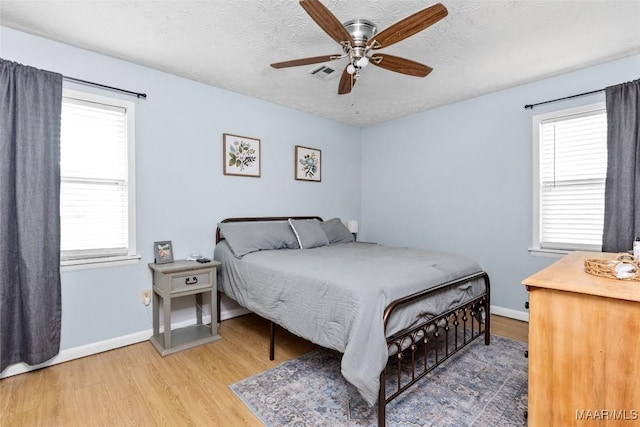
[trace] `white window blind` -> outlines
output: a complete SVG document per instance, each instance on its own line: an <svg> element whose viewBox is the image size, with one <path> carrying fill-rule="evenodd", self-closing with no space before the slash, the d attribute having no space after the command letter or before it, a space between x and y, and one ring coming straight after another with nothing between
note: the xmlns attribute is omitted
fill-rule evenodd
<svg viewBox="0 0 640 427"><path fill-rule="evenodd" d="M580 250L601 250L604 215L604 196L607 162L607 126L605 109L604 107L593 110L568 114L562 114L540 120L539 125L539 245L541 249Z"/></svg>
<svg viewBox="0 0 640 427"><path fill-rule="evenodd" d="M97 97L87 95L86 99L76 96L64 96L62 106L61 139L61 243L62 259L84 259L126 255L130 254L131 242L130 222L131 208L130 204L129 153L130 135L128 117L132 112L120 102L107 103L91 101Z"/></svg>

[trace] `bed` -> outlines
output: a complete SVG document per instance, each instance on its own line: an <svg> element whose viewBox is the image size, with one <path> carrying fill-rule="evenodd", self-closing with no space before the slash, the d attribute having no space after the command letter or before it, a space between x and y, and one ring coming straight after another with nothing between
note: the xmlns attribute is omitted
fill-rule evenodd
<svg viewBox="0 0 640 427"><path fill-rule="evenodd" d="M483 336L486 346L490 341L489 313L490 289L489 277L474 260L463 256L424 250L391 247L370 243L356 242L337 217L325 222L320 217L257 217L224 219L217 227L214 258L222 263L218 271L218 291L271 322L271 338L270 359L274 356L275 324L318 345L342 352L341 371L345 379L355 386L369 405L378 404L378 426L385 426L387 405L432 370L474 340Z"/></svg>

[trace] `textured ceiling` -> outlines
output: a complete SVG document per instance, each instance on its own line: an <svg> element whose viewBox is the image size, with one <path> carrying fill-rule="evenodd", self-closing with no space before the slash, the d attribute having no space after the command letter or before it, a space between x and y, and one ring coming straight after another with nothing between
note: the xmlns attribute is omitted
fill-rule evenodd
<svg viewBox="0 0 640 427"><path fill-rule="evenodd" d="M411 77L371 66L364 70L351 95L337 95L339 77L322 81L308 74L316 65L275 70L270 63L305 57L342 53L340 47L316 25L295 0L142 1L20 1L0 0L0 25L16 29L108 55L341 122L363 127L465 99L640 52L640 1L539 1L481 1L441 0L450 13L446 18L414 36L380 51L420 62L433 67L434 71L425 78ZM322 1L341 22L357 18L368 19L376 23L380 31L403 18L430 5L431 1L404 0ZM344 59L328 64L341 71L347 63Z"/></svg>

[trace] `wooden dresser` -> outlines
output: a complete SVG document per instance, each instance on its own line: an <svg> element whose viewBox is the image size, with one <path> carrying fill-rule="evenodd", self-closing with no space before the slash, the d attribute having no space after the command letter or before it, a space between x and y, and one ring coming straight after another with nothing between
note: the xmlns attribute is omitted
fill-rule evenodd
<svg viewBox="0 0 640 427"><path fill-rule="evenodd" d="M616 254L605 253L573 252L523 281L529 292L529 335L528 414L529 426L640 426L640 282L601 278L584 272L585 258L615 259Z"/></svg>

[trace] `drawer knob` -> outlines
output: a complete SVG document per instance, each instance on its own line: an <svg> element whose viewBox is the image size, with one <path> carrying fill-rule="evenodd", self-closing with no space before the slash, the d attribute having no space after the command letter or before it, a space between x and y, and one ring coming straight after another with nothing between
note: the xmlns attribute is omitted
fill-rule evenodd
<svg viewBox="0 0 640 427"><path fill-rule="evenodd" d="M525 305L525 309L529 309L529 302L527 302L529 301L525 302L524 307Z"/></svg>
<svg viewBox="0 0 640 427"><path fill-rule="evenodd" d="M195 277L191 278L187 277L185 280L185 285L193 285L198 283L198 281L197 277L193 276Z"/></svg>

